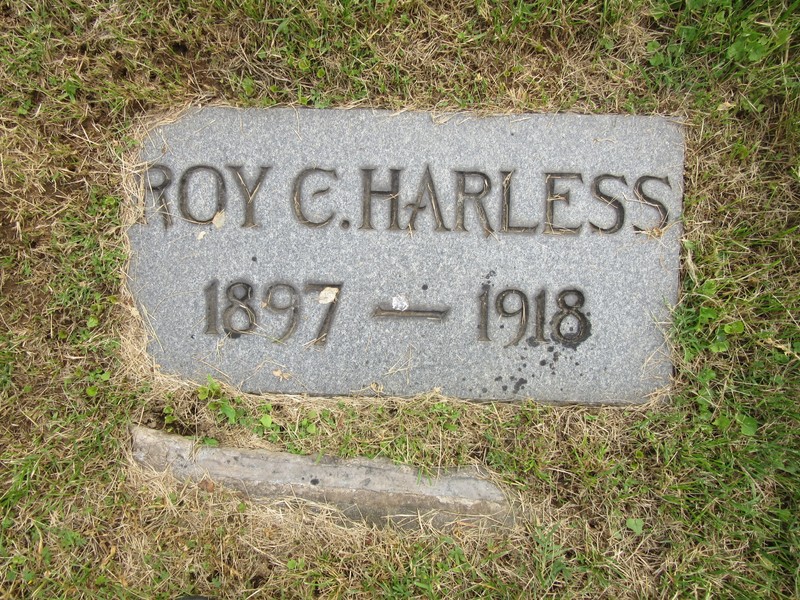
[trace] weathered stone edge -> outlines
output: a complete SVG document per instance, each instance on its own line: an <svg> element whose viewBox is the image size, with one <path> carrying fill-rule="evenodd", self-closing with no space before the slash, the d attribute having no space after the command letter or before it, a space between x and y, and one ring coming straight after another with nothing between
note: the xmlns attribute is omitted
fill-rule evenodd
<svg viewBox="0 0 800 600"><path fill-rule="evenodd" d="M457 525L492 527L512 526L515 520L513 508L499 487L479 475L479 471L474 467L440 471L434 478L423 477L412 467L394 465L390 461L379 459L342 459L327 457L302 456L265 450L198 446L190 439L134 425L131 429L133 458L140 465L159 471L169 470L177 479L199 481L205 478L243 493L253 500L301 499L333 506L350 518L383 525L390 522L403 526L415 525L422 522L444 529Z"/></svg>

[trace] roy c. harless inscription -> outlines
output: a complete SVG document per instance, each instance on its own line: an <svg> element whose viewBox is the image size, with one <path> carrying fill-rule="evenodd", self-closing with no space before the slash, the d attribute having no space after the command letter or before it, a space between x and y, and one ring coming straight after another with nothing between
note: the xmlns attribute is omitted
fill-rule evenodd
<svg viewBox="0 0 800 600"><path fill-rule="evenodd" d="M664 118L627 116L529 115L486 117L372 111L205 108L151 130L141 151L144 216L130 231L132 253L128 282L152 335L149 350L164 371L203 381L208 375L229 381L247 391L324 394L377 393L409 395L434 389L462 398L594 403L640 402L669 383L672 368L665 336L677 298L684 145L680 126Z"/></svg>

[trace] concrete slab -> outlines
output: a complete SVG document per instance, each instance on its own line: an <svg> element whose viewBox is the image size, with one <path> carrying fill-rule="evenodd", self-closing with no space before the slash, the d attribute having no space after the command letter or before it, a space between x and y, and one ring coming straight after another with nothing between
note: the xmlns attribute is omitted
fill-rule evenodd
<svg viewBox="0 0 800 600"><path fill-rule="evenodd" d="M454 525L494 527L511 525L514 521L513 511L502 491L472 468L438 472L433 478L424 477L415 469L378 459L345 459L304 456L262 450L219 447L212 448L194 444L190 439L135 425L132 429L133 458L141 465L159 471L169 470L178 479L200 481L206 477L213 482L241 492L252 500L300 499L332 505L349 517L381 525L391 522L400 526L418 526L421 521L443 529Z"/></svg>

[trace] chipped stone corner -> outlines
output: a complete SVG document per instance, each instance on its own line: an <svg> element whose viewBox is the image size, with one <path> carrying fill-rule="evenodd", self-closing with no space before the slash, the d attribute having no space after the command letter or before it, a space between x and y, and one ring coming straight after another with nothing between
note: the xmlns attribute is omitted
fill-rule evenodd
<svg viewBox="0 0 800 600"><path fill-rule="evenodd" d="M493 529L513 526L516 519L512 505L498 486L481 476L477 468L443 470L434 477L424 477L415 469L379 459L347 459L301 456L274 451L223 447L198 447L190 439L134 425L131 430L133 458L142 467L162 471L169 470L177 479L198 481L207 478L217 484L239 491L254 501L272 501L286 499L300 499L332 506L349 518L379 525L393 524L407 529L426 525L441 529L450 529L457 526Z"/></svg>

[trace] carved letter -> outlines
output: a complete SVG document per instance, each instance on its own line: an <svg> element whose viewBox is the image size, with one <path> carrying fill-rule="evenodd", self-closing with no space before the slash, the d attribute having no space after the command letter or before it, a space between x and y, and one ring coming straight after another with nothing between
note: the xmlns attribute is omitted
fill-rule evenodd
<svg viewBox="0 0 800 600"><path fill-rule="evenodd" d="M362 223L359 229L364 229L368 230L373 229L371 218L372 214L372 198L387 199L390 201L390 219L389 230L400 230L398 220L399 198L399 180L401 169L390 169L390 190L379 190L373 189L372 184L373 173L376 169L368 168L362 168Z"/></svg>
<svg viewBox="0 0 800 600"><path fill-rule="evenodd" d="M307 226L315 228L322 227L328 224L334 216L333 212L323 221L312 221L305 216L302 206L302 189L305 179L310 175L315 173L324 174L338 180L337 171L317 168L311 168L302 170L295 179L293 187L293 207L295 216L300 223ZM311 197L314 197L325 194L331 190L328 187L314 191Z"/></svg>
<svg viewBox="0 0 800 600"><path fill-rule="evenodd" d="M429 198L436 225L435 231L449 231L449 229L444 225L438 200L437 194L429 165L426 165L425 172L420 182L419 189L414 203L407 204L406 207L411 209L411 214L409 220L408 227L411 231L415 230L416 215L426 207L424 201L426 194Z"/></svg>
<svg viewBox="0 0 800 600"><path fill-rule="evenodd" d="M636 182L634 186L634 192L637 198L645 204L654 208L658 211L660 217L659 224L655 227L662 230L666 227L668 220L668 213L666 207L659 201L652 198L644 193L643 188L644 184L649 181L657 181L664 184L671 189L671 186L666 176L662 178L653 176L642 176ZM634 225L634 230L640 232L645 230Z"/></svg>
<svg viewBox="0 0 800 600"><path fill-rule="evenodd" d="M507 172L501 171L502 185L501 232L508 233L535 233L539 223L528 226L521 226L511 225L511 179L514 171Z"/></svg>
<svg viewBox="0 0 800 600"><path fill-rule="evenodd" d="M487 237L493 232L483 202L483 198L491 191L491 183L489 177L481 172L476 172L456 171L457 181L456 214L456 221L455 230L460 231L467 231L464 225L465 200L474 200L477 213L481 222L482 226ZM481 190L477 192L466 192L466 181L467 177L476 177L480 179L481 183Z"/></svg>
<svg viewBox="0 0 800 600"><path fill-rule="evenodd" d="M210 224L216 215L224 210L226 205L226 189L223 175L218 170L211 166L205 165L198 165L189 168L182 174L179 184L179 204L181 213L184 218L191 222L199 224ZM189 205L188 185L190 177L194 174L203 172L204 171L210 173L214 176L215 182L216 207L213 214L207 219L203 220L194 216L191 211Z"/></svg>
<svg viewBox="0 0 800 600"><path fill-rule="evenodd" d="M555 183L559 179L577 180L583 182L581 173L545 173L547 193L545 211L546 215L544 233L549 234L557 234L576 235L580 230L582 225L575 227L562 227L554 225L554 202L562 201L569 206L569 191L555 193Z"/></svg>
<svg viewBox="0 0 800 600"><path fill-rule="evenodd" d="M261 166L258 175L252 185L247 183L241 165L228 165L227 168L234 172L234 179L245 201L245 218L242 227L259 227L260 225L255 222L255 205L254 201L255 197L258 192L266 174L270 168L269 166Z"/></svg>
<svg viewBox="0 0 800 600"><path fill-rule="evenodd" d="M589 224L591 229L602 233L611 234L620 230L624 223L625 215L625 210L623 205L619 199L604 193L599 189L602 182L608 180L616 180L627 186L626 177L605 174L594 178L591 188L592 195L599 200L616 210L616 220L614 224L607 228L603 228L590 221Z"/></svg>
<svg viewBox="0 0 800 600"><path fill-rule="evenodd" d="M161 213L164 226L165 230L172 225L172 217L166 200L165 189L171 184L173 176L172 172L167 166L159 164L155 164L148 169L146 173L146 185L148 190L155 198L155 205L156 211ZM162 181L157 186L152 184L151 174L153 171L160 172L162 176Z"/></svg>

